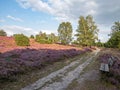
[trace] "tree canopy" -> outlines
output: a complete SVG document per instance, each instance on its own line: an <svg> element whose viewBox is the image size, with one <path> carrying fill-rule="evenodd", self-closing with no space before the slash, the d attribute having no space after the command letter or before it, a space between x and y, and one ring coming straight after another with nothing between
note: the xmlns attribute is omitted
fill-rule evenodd
<svg viewBox="0 0 120 90"><path fill-rule="evenodd" d="M93 45L98 38L98 36L97 36L99 29L98 31L97 26L93 20L93 17L90 15L89 15L85 18L84 16L80 16L78 23L78 27L76 31L78 33L75 35L77 38L77 43L80 45L85 46L89 46Z"/></svg>
<svg viewBox="0 0 120 90"><path fill-rule="evenodd" d="M0 30L0 36L7 36L7 34L4 30Z"/></svg>
<svg viewBox="0 0 120 90"><path fill-rule="evenodd" d="M117 32L120 32L120 22L118 21L119 22L114 22L114 24L111 29L112 29L111 35L112 35Z"/></svg>
<svg viewBox="0 0 120 90"><path fill-rule="evenodd" d="M30 38L33 39L34 39L34 35L31 35Z"/></svg>
<svg viewBox="0 0 120 90"><path fill-rule="evenodd" d="M15 41L18 46L29 46L30 45L29 40L29 38L23 34L14 34Z"/></svg>
<svg viewBox="0 0 120 90"><path fill-rule="evenodd" d="M110 38L106 44L105 45L106 47L119 48L120 48L120 22L118 21L119 22L115 22L111 29L113 29L111 31Z"/></svg>
<svg viewBox="0 0 120 90"><path fill-rule="evenodd" d="M70 22L63 22L59 25L58 30L58 34L59 40L61 43L62 44L69 44L72 40L72 33L73 29L72 31L72 26Z"/></svg>
<svg viewBox="0 0 120 90"><path fill-rule="evenodd" d="M48 44L57 43L58 39L58 38L54 33L48 34L47 35L44 31L44 33L40 31L41 32L37 35L36 36L35 40L40 43L43 44Z"/></svg>

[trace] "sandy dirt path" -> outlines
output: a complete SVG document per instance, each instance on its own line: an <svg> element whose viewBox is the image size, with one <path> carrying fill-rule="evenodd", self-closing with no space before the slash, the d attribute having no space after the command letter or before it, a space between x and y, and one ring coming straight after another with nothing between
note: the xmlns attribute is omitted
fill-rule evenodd
<svg viewBox="0 0 120 90"><path fill-rule="evenodd" d="M97 50L92 52L87 56L82 57L78 60L71 62L69 65L65 66L59 70L58 70L54 72L53 72L47 76L42 78L43 79L40 79L34 83L23 88L20 90L65 90L68 86L71 82L72 83L73 80L78 78L83 69L89 64L90 64L91 61L95 59L92 58L95 58L97 54L100 50L98 48ZM83 59L86 61L81 64L79 62Z"/></svg>

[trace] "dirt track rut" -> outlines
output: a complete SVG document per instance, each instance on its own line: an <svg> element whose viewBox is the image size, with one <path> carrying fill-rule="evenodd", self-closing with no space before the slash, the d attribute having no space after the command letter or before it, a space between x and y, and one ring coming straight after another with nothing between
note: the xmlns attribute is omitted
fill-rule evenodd
<svg viewBox="0 0 120 90"><path fill-rule="evenodd" d="M78 78L83 69L89 64L90 64L91 61L95 59L92 58L95 58L97 54L100 50L98 48L97 50L89 54L88 56L82 57L78 60L71 62L69 65L65 66L59 70L54 72L53 72L47 76L42 78L43 79L40 79L34 83L25 87L25 88L20 89L23 90L65 90L68 86L71 82L72 83L73 80ZM83 59L86 61L81 64L79 62ZM74 69L71 69L72 68Z"/></svg>

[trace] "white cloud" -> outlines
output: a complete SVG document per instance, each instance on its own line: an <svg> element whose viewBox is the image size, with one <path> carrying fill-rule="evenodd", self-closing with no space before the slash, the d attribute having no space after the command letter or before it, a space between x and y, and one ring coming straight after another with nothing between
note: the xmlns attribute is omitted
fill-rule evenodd
<svg viewBox="0 0 120 90"><path fill-rule="evenodd" d="M17 1L20 5L22 7L27 9L28 8L32 8L32 10L36 10L51 14L52 15L54 15L57 20L64 21L62 20L69 21L67 20L71 21L70 20L72 21L76 19L79 19L77 18L81 15L93 14L92 15L96 14L96 10L98 5L97 4L95 1L96 0L47 0L46 2L41 0L17 0Z"/></svg>
<svg viewBox="0 0 120 90"><path fill-rule="evenodd" d="M22 33L28 36L33 35L39 34L40 31L45 32L48 34L52 33L51 30L46 30L42 29L40 30L36 30L31 28L25 27L14 25L8 25L10 26L6 25L5 26L1 26L0 29L1 29L5 30L9 37L10 36L14 34L18 34ZM52 32L55 33L57 32Z"/></svg>
<svg viewBox="0 0 120 90"><path fill-rule="evenodd" d="M109 35L111 31L110 27L111 29L111 25L107 26L107 27L102 24L99 24L97 25L99 29L99 34L98 35L99 39L103 42L106 42L109 38L109 36L107 35Z"/></svg>
<svg viewBox="0 0 120 90"><path fill-rule="evenodd" d="M5 22L5 20L1 19L0 18L0 22Z"/></svg>
<svg viewBox="0 0 120 90"><path fill-rule="evenodd" d="M21 7L26 8L24 9L30 8L34 11L38 11L42 12L47 13L54 16L54 20L55 19L58 21L68 21L76 23L79 17L79 16L83 15L85 16L89 14L93 15L97 23L101 25L99 25L97 26L99 26L100 31L99 35L102 41L104 41L108 39L108 36L107 36L110 32L111 27L110 25L114 22L120 20L120 4L120 0L103 0L105 1L99 0L17 0Z"/></svg>
<svg viewBox="0 0 120 90"><path fill-rule="evenodd" d="M56 32L51 32L52 30L41 29L40 31L45 32L47 34L55 33L56 35Z"/></svg>
<svg viewBox="0 0 120 90"><path fill-rule="evenodd" d="M42 25L48 23L44 20L40 20L42 21L37 21L35 22L37 25L42 24Z"/></svg>
<svg viewBox="0 0 120 90"><path fill-rule="evenodd" d="M29 36L29 35L33 34L34 35L38 33L39 32L31 28L21 27L23 26L12 25L6 26L8 25L0 27L2 29L6 31L8 35L9 36L15 34L22 33Z"/></svg>
<svg viewBox="0 0 120 90"><path fill-rule="evenodd" d="M27 9L28 8L32 8L34 10L44 11L47 12L51 12L52 10L47 3L44 2L40 0L15 0L21 5L19 6L23 6L22 7Z"/></svg>
<svg viewBox="0 0 120 90"><path fill-rule="evenodd" d="M14 20L14 21L23 22L23 20L19 18L11 16L12 15L7 15L7 18Z"/></svg>

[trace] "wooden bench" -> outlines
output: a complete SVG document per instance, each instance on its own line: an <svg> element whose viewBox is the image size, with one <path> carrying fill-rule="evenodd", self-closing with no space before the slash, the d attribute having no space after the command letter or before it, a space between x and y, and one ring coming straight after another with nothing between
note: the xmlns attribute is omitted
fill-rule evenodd
<svg viewBox="0 0 120 90"><path fill-rule="evenodd" d="M100 67L100 71L109 72L109 68L114 64L115 60L115 59L112 55L108 60L108 64L105 63L101 63Z"/></svg>
<svg viewBox="0 0 120 90"><path fill-rule="evenodd" d="M104 63L101 63L100 67L100 71L109 72L109 65Z"/></svg>
<svg viewBox="0 0 120 90"><path fill-rule="evenodd" d="M109 66L112 66L114 62L112 58L109 58L108 62Z"/></svg>

